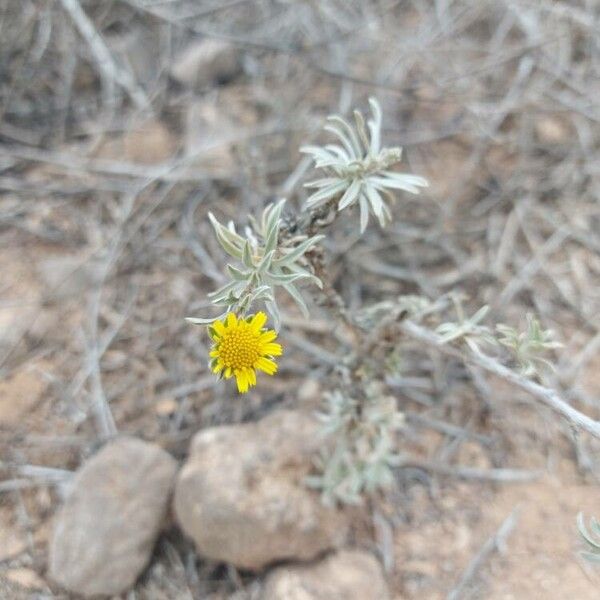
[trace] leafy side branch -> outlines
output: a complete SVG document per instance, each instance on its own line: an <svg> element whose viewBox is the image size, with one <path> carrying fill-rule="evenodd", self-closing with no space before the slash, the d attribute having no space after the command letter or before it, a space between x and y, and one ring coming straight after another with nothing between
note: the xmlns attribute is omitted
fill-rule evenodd
<svg viewBox="0 0 600 600"><path fill-rule="evenodd" d="M441 336L434 333L429 330L410 321L406 321L400 325L401 331L408 336L422 343L436 348L444 354L458 358L482 368L486 371L505 380L530 394L554 412L564 418L572 425L587 432L600 439L600 423L574 408L558 394L555 390L539 384L527 377L505 366L497 360L477 350L466 354L447 344Z"/></svg>

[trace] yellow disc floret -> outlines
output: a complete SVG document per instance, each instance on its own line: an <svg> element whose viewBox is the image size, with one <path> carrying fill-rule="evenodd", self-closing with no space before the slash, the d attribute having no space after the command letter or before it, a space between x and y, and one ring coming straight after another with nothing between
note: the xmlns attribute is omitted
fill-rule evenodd
<svg viewBox="0 0 600 600"><path fill-rule="evenodd" d="M282 355L282 346L275 342L277 335L276 331L263 328L268 318L264 312L260 312L246 318L239 318L233 313L229 313L224 320L216 320L209 329L214 344L210 353L212 371L228 378L235 376L239 393L246 393L250 387L256 385L256 370L259 369L272 376L278 369L273 357Z"/></svg>

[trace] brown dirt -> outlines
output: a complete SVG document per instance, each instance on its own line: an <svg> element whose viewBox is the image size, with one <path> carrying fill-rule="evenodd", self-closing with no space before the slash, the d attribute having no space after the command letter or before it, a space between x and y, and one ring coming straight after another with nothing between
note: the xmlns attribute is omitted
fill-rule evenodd
<svg viewBox="0 0 600 600"><path fill-rule="evenodd" d="M152 111L141 111L120 84L107 100L107 84L95 58L59 2L0 2L0 487L0 599L66 598L45 579L48 533L63 491L46 471L27 472L28 466L73 471L98 447L100 434L92 411L94 395L89 376L90 344L107 344L99 359L102 388L120 431L155 441L181 460L195 431L216 424L253 420L280 406L315 405L334 377L314 349L343 354L349 337L332 328L330 313L313 301L308 325L283 299L289 332L279 375L241 399L212 379L206 368L206 339L182 317L207 313L206 295L225 263L206 218L210 209L224 219L242 220L285 193L295 208L306 198L299 146L326 139L318 131L327 113L366 105L368 95L377 95L385 111L384 140L405 146L405 169L426 175L433 185L419 198L403 196L394 209L395 223L383 231L374 226L359 240L353 212L342 217L328 240L327 263L338 290L353 307L403 294L422 294L432 299L455 290L465 294L469 310L491 304L490 321L522 325L526 312L534 310L566 346L551 357L558 371L549 381L586 414L599 417L600 356L580 354L598 335L600 305L598 72L597 17L592 2L383 2L356 0L308 2L212 2L209 16L185 17L195 2L113 3L80 2L112 52L150 97ZM599 571L580 560L576 513L600 516L599 445L581 435L578 458L568 428L501 381L483 380L457 363L407 343L400 374L425 382L412 396L395 391L401 409L464 428L468 439L408 426L402 451L448 467L541 469L543 476L529 483L467 482L414 468L399 473L399 489L377 508L394 527L392 554L381 540L382 555L393 558L389 576L397 599L445 599L473 558L515 509L519 518L504 548L485 559L461 600L585 600L600 597ZM134 590L140 600L187 598L254 600L258 579L191 558L193 549L173 528L160 539L153 562ZM169 74L178 55L199 37L192 27L235 41L244 65L228 79L216 77L199 90L175 84ZM357 545L376 547L370 524L356 533ZM546 244L560 231L569 235L548 254ZM132 5L157 5L158 16ZM517 288L506 303L501 295L516 282ZM362 261L384 273L378 276L360 265ZM288 189L291 172L299 179ZM487 435L485 444L470 438Z"/></svg>

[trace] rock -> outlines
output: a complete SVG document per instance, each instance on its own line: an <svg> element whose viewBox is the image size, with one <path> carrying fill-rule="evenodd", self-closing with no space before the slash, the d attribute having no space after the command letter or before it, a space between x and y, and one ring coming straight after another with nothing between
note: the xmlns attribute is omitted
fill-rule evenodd
<svg viewBox="0 0 600 600"><path fill-rule="evenodd" d="M131 587L148 562L165 515L177 468L176 461L162 449L152 444L133 438L123 437L109 443L85 464L75 476L70 493L58 515L50 543L49 574L56 583L70 591L86 596L119 594Z"/></svg>
<svg viewBox="0 0 600 600"><path fill-rule="evenodd" d="M549 117L540 118L535 124L535 131L538 139L541 143L554 145L564 143L571 138L570 130L568 124L563 120L554 116L547 116Z"/></svg>
<svg viewBox="0 0 600 600"><path fill-rule="evenodd" d="M146 165L153 165L162 163L172 159L177 150L177 142L176 138L169 129L162 121L151 119L134 126L125 136L123 140L125 153L126 156L131 162Z"/></svg>
<svg viewBox="0 0 600 600"><path fill-rule="evenodd" d="M47 587L45 583L33 569L22 567L18 568L10 569L5 573L5 577L10 581L25 589L32 590L41 590Z"/></svg>
<svg viewBox="0 0 600 600"><path fill-rule="evenodd" d="M313 564L284 566L277 568L268 575L265 583L261 600L389 600L390 594L380 564L371 554L360 551L341 551Z"/></svg>
<svg viewBox="0 0 600 600"><path fill-rule="evenodd" d="M211 428L198 433L193 441L190 457L180 472L177 482L174 499L175 514L183 530L195 541L198 552L207 558L227 562L244 569L257 570L272 562L288 559L309 560L343 542L348 530L348 518L345 513L323 505L318 495L304 485L303 480L311 469L313 455L323 443L317 422L310 416L294 411L279 411L256 423Z"/></svg>
<svg viewBox="0 0 600 600"><path fill-rule="evenodd" d="M234 78L241 71L241 54L233 45L222 40L212 39L204 39L192 43L183 50L174 60L170 73L174 80L183 85L198 89L216 83L224 83Z"/></svg>

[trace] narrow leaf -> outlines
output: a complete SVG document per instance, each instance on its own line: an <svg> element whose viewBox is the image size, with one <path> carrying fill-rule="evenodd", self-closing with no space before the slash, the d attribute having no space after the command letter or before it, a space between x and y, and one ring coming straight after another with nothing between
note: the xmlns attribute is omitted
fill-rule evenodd
<svg viewBox="0 0 600 600"><path fill-rule="evenodd" d="M361 192L361 187L362 183L360 179L356 178L351 184L344 193L338 205L338 211L342 210L354 202L355 202Z"/></svg>
<svg viewBox="0 0 600 600"><path fill-rule="evenodd" d="M244 244L242 255L242 261L247 268L252 268L254 267L252 259L251 251L249 242L246 240Z"/></svg>
<svg viewBox="0 0 600 600"><path fill-rule="evenodd" d="M309 313L308 308L303 298L298 290L291 284L284 284L284 288L294 300L300 309L302 313L305 318L309 318Z"/></svg>
<svg viewBox="0 0 600 600"><path fill-rule="evenodd" d="M311 247L326 237L320 234L305 240L288 253L283 256L273 260L273 265L280 266L287 266L292 264L302 256Z"/></svg>

